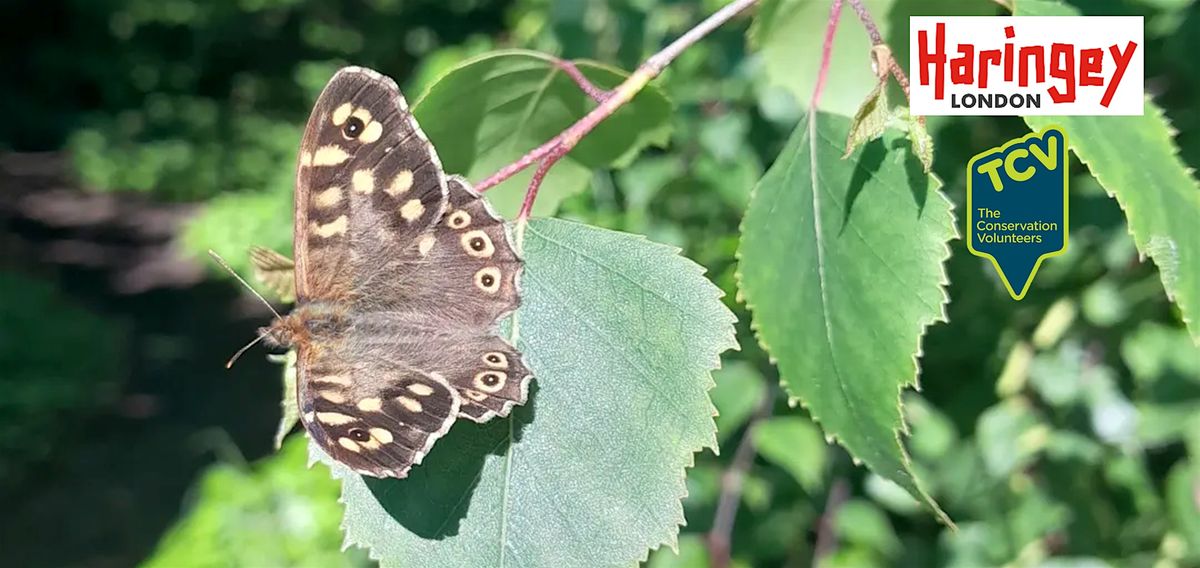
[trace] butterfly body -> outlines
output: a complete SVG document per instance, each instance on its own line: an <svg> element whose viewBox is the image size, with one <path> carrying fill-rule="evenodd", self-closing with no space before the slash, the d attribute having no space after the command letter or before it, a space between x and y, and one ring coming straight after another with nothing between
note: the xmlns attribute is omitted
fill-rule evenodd
<svg viewBox="0 0 1200 568"><path fill-rule="evenodd" d="M479 423L508 414L514 406L525 403L531 375L519 352L496 332L497 322L518 307L521 264L502 221L464 179L444 174L436 153L421 131L393 80L369 70L350 66L336 73L317 100L304 133L297 170L294 249L295 309L259 331L268 342L297 350L297 396L302 422L312 439L334 458L364 475L403 478L460 416ZM279 266L279 259L256 250L255 266Z"/></svg>

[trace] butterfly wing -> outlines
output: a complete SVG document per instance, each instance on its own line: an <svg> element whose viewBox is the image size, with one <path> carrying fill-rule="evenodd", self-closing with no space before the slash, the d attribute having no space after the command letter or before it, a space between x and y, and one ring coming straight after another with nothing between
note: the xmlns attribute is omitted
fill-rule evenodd
<svg viewBox="0 0 1200 568"><path fill-rule="evenodd" d="M444 379L407 364L388 339L403 330L374 330L353 325L363 299L369 299L375 283L397 277L394 258L441 218L447 197L445 177L438 157L417 124L396 84L389 78L364 68L346 67L334 75L320 95L309 118L301 145L296 178L294 240L296 309L289 317L301 323L297 345L297 385L302 421L313 439L330 455L365 475L401 477L425 455L432 443L448 429L456 417L460 398Z"/></svg>
<svg viewBox="0 0 1200 568"><path fill-rule="evenodd" d="M367 290L369 281L386 276L383 261L408 247L443 215L447 194L445 177L437 154L417 124L396 84L389 78L368 69L350 66L337 72L319 96L307 124L301 146L296 179L294 241L296 292L298 300L348 298Z"/></svg>
<svg viewBox="0 0 1200 568"><path fill-rule="evenodd" d="M422 371L397 360L394 352L387 343L357 348L353 351L332 348L338 340L319 340L298 350L298 395L301 402L301 420L312 437L328 454L363 475L404 478L413 464L419 464L437 439L448 431L459 412L460 397L441 375ZM349 353L350 357L338 357L335 353Z"/></svg>
<svg viewBox="0 0 1200 568"><path fill-rule="evenodd" d="M477 422L484 422L495 416L507 416L513 406L525 403L531 374L518 351L496 333L496 323L519 306L519 284L523 263L517 254L502 220L467 182L457 175L448 178L449 203L441 220L404 255L408 277L396 283L393 294L422 309L412 318L428 322L429 330L420 332L442 335L438 340L418 339L412 351L420 366L442 374L463 398L460 414ZM413 330L421 331L421 325L414 325Z"/></svg>

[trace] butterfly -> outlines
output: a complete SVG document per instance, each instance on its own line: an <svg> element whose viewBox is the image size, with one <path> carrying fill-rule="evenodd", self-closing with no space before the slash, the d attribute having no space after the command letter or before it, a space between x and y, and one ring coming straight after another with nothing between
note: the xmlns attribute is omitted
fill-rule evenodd
<svg viewBox="0 0 1200 568"><path fill-rule="evenodd" d="M301 422L311 437L328 455L364 476L404 478L459 417L480 423L509 414L514 406L525 404L532 375L518 351L497 333L497 322L519 307L522 264L502 220L464 178L445 175L436 152L420 128L394 80L369 69L346 66L331 78L314 105L301 142L295 185L294 262L268 249L252 250L252 262L260 273L294 272L295 309L259 330L260 339L297 352L297 397ZM287 287L278 277L272 285Z"/></svg>

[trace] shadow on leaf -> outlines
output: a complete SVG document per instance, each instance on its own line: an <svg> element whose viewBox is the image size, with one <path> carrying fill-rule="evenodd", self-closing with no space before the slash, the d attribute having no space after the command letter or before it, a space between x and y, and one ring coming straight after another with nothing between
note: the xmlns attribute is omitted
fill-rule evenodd
<svg viewBox="0 0 1200 568"><path fill-rule="evenodd" d="M530 386L529 398L525 405L515 408L509 418L493 420L484 424L477 424L461 418L452 428L449 433L435 444L422 464L414 467L406 479L380 479L364 476L363 481L383 509L398 523L414 534L427 539L440 540L458 535L460 523L470 509L471 499L488 455L504 456L512 443L519 443L524 428L535 419L534 405L538 387L535 380Z"/></svg>

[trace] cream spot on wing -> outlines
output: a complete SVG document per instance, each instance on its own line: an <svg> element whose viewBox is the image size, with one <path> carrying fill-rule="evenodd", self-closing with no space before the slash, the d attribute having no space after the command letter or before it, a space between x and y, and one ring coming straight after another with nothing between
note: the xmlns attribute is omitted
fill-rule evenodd
<svg viewBox="0 0 1200 568"><path fill-rule="evenodd" d="M346 400L345 396L341 393L336 391L321 391L320 394L321 397L335 404L343 404Z"/></svg>
<svg viewBox="0 0 1200 568"><path fill-rule="evenodd" d="M466 390L465 393L467 397L477 402L480 402L487 399L487 395L477 391L473 390Z"/></svg>
<svg viewBox="0 0 1200 568"><path fill-rule="evenodd" d="M310 379L314 382L328 383L348 386L353 383L349 377L341 375L315 375Z"/></svg>
<svg viewBox="0 0 1200 568"><path fill-rule="evenodd" d="M300 159L300 163L302 167L308 167L312 166L313 160L313 156L312 152L306 152L301 152Z"/></svg>
<svg viewBox="0 0 1200 568"><path fill-rule="evenodd" d="M317 421L334 426L347 424L357 422L357 419L351 416L339 413L329 412L317 412L316 415Z"/></svg>
<svg viewBox="0 0 1200 568"><path fill-rule="evenodd" d="M425 208L419 199L412 199L407 202L401 207L400 212L401 215L406 221L411 222L419 218L424 213Z"/></svg>
<svg viewBox="0 0 1200 568"><path fill-rule="evenodd" d="M350 451L357 453L361 452L361 448L358 443L349 438L343 437L338 439L338 444L344 448Z"/></svg>
<svg viewBox="0 0 1200 568"><path fill-rule="evenodd" d="M390 195L394 197L407 191L411 188L413 181L413 175L412 171L407 169L399 172L395 177L392 182L385 190Z"/></svg>
<svg viewBox="0 0 1200 568"><path fill-rule="evenodd" d="M349 154L342 148L335 144L318 147L312 158L312 166L317 167L338 165L344 162L349 158Z"/></svg>
<svg viewBox="0 0 1200 568"><path fill-rule="evenodd" d="M405 407L409 412L418 413L422 412L423 408L422 404L416 400L405 396L401 396L396 399L398 403Z"/></svg>
<svg viewBox="0 0 1200 568"><path fill-rule="evenodd" d="M501 273L499 269L495 267L485 267L476 272L474 279L476 286L483 291L490 294L496 293L500 288Z"/></svg>
<svg viewBox="0 0 1200 568"><path fill-rule="evenodd" d="M351 114L353 108L352 104L347 102L342 104L333 111L331 118L333 124L339 126L343 125Z"/></svg>
<svg viewBox="0 0 1200 568"><path fill-rule="evenodd" d="M488 235L483 230L475 230L464 233L459 239L464 250L468 255L479 258L487 258L492 256L495 251L494 245Z"/></svg>
<svg viewBox="0 0 1200 568"><path fill-rule="evenodd" d="M434 246L436 242L436 238L430 235L431 236L426 236L421 239L418 244L418 249L419 253L422 257L427 256Z"/></svg>
<svg viewBox="0 0 1200 568"><path fill-rule="evenodd" d="M352 185L354 190L359 193L366 194L372 193L374 189L374 180L373 171L366 169L355 171L352 177Z"/></svg>
<svg viewBox="0 0 1200 568"><path fill-rule="evenodd" d="M332 222L325 224L318 224L314 222L310 225L311 232L318 237L327 238L344 234L348 227L348 219L346 215L341 215Z"/></svg>
<svg viewBox="0 0 1200 568"><path fill-rule="evenodd" d="M315 412L308 412L303 415L305 423L310 423L314 420L315 416Z"/></svg>
<svg viewBox="0 0 1200 568"><path fill-rule="evenodd" d="M494 393L499 391L503 388L508 374L498 371L485 371L476 375L474 379L474 386L480 390L489 393Z"/></svg>
<svg viewBox="0 0 1200 568"><path fill-rule="evenodd" d="M448 216L447 221L448 226L454 229L461 229L467 227L471 221L471 216L467 211L459 209L455 211Z"/></svg>
<svg viewBox="0 0 1200 568"><path fill-rule="evenodd" d="M315 194L314 201L315 206L319 208L330 208L339 204L343 198L343 192L341 187L333 186Z"/></svg>
<svg viewBox="0 0 1200 568"><path fill-rule="evenodd" d="M379 140L382 135L383 128L381 123L377 121L371 121L365 128L357 140L365 144L369 144Z"/></svg>
<svg viewBox="0 0 1200 568"><path fill-rule="evenodd" d="M406 389L418 396L428 396L435 392L433 388L427 385L418 383L407 385Z"/></svg>
<svg viewBox="0 0 1200 568"><path fill-rule="evenodd" d="M364 448L372 450L376 450L380 448L380 443L374 439L370 439L364 442L359 442Z"/></svg>
<svg viewBox="0 0 1200 568"><path fill-rule="evenodd" d="M382 408L382 401L378 398L367 398L359 401L357 405L357 409L367 412L379 412Z"/></svg>
<svg viewBox="0 0 1200 568"><path fill-rule="evenodd" d="M392 442L394 438L391 432L385 429L379 428L371 428L369 431L373 439L377 440L384 445Z"/></svg>
<svg viewBox="0 0 1200 568"><path fill-rule="evenodd" d="M497 368L507 368L508 364L507 356L501 352L489 352L484 355L483 360L488 367Z"/></svg>

